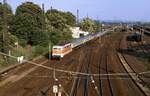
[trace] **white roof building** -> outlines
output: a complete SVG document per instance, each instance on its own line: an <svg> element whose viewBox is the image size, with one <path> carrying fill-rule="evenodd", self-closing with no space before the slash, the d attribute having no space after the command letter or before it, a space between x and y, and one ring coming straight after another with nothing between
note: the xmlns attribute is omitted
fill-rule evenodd
<svg viewBox="0 0 150 96"><path fill-rule="evenodd" d="M89 32L81 31L79 27L72 27L74 28L70 28L72 32L72 37L75 38L80 38L81 36L85 36L89 34Z"/></svg>

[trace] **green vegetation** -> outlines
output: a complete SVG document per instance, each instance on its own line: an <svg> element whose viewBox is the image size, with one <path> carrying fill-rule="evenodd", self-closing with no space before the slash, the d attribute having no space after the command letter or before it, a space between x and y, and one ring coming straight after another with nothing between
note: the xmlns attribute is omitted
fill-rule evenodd
<svg viewBox="0 0 150 96"><path fill-rule="evenodd" d="M46 31L50 33L49 36L52 43L55 44L68 40L72 39L72 34L69 28L75 26L76 21L75 21L76 19L74 15L72 13L68 12L62 12L55 9L51 9L47 11L46 14Z"/></svg>
<svg viewBox="0 0 150 96"><path fill-rule="evenodd" d="M76 25L76 17L70 12L64 12L54 9L50 9L45 12L39 5L35 4L32 2L25 2L18 6L15 12L17 12L13 15L12 10L10 6L6 3L4 4L0 3L0 52L4 52L8 54L10 51L12 55L17 56L21 56L21 55L25 56L26 59L30 59L40 55L46 52L48 52L49 48L49 44L54 45L55 45L62 42L67 41L72 39L72 34L70 28L71 27L75 27ZM88 31L92 33L94 33L99 30L99 22L97 22L91 19L87 18L85 18L80 22L80 26L83 31ZM7 60L5 60L3 55L2 57L0 54L0 65L6 65L10 63L8 62L15 63L17 61L10 58L7 58ZM7 50L3 50L7 48Z"/></svg>
<svg viewBox="0 0 150 96"><path fill-rule="evenodd" d="M100 25L99 21L95 21L89 18L84 18L80 23L79 25L82 30L85 31L93 33L100 31Z"/></svg>
<svg viewBox="0 0 150 96"><path fill-rule="evenodd" d="M147 68L147 70L150 70L150 60L147 58L145 58L139 57L139 60L144 63L144 64Z"/></svg>
<svg viewBox="0 0 150 96"><path fill-rule="evenodd" d="M5 53L9 54L8 53L8 51L11 51L11 54L15 56L20 56L22 55L29 59L42 54L46 52L48 52L49 47L48 49L49 44L54 45L64 41L72 39L72 34L69 28L75 26L76 22L76 18L72 13L68 12L64 12L54 9L50 9L46 12L40 8L40 6L31 2L25 2L18 6L15 14L12 13L11 8L8 4L4 4L0 3L0 49L1 53L4 49L8 48L8 49ZM10 62L12 63L16 63L16 60L10 60L12 59L8 57L6 61L0 54L0 65L6 65ZM4 42L3 38L4 36L5 40ZM19 43L16 46L15 43ZM2 34L5 33L5 35Z"/></svg>
<svg viewBox="0 0 150 96"><path fill-rule="evenodd" d="M11 34L8 33L11 31L5 29L8 28L12 25L11 24L13 15L12 12L11 8L8 4L4 4L0 3L0 51L4 51L4 49L6 49L10 47L9 44L11 44L11 43L9 38ZM6 32L7 30L8 32L4 34L5 36L5 41L3 38L3 32ZM6 20L7 17L7 22ZM6 42L3 42L4 41ZM6 46L3 46L4 45Z"/></svg>
<svg viewBox="0 0 150 96"><path fill-rule="evenodd" d="M11 28L10 29L12 34L17 36L20 39L25 40L28 44L32 45L36 45L40 44L45 45L43 44L48 43L48 38L46 32L44 32L43 28L42 30L43 25L44 25L42 20L43 17L41 8L37 5L30 2L27 2L17 7L15 16L14 16Z"/></svg>
<svg viewBox="0 0 150 96"><path fill-rule="evenodd" d="M138 58L146 67L148 72L149 70L150 72L150 59L148 58L144 58L138 57ZM147 85L143 87L146 87L150 89L150 84L145 84Z"/></svg>

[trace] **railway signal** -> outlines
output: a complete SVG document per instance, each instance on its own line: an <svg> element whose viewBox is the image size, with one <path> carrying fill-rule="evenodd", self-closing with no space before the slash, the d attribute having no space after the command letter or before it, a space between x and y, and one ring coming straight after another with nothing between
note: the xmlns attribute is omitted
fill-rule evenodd
<svg viewBox="0 0 150 96"><path fill-rule="evenodd" d="M59 89L58 96L61 96L62 94L62 87L60 83L59 85Z"/></svg>
<svg viewBox="0 0 150 96"><path fill-rule="evenodd" d="M55 95L56 96L57 96L58 90L58 85L53 85L53 92Z"/></svg>
<svg viewBox="0 0 150 96"><path fill-rule="evenodd" d="M53 88L53 92L55 95L56 96L57 96L58 90L58 79L57 79L55 74L55 70L53 70L53 74L54 82Z"/></svg>

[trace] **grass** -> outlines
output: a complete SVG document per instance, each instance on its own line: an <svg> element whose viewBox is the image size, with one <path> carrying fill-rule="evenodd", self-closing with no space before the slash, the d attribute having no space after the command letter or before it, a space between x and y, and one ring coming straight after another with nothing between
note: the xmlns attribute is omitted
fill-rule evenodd
<svg viewBox="0 0 150 96"><path fill-rule="evenodd" d="M45 47L41 46L32 46L34 47L24 46L26 47L21 47L12 49L11 51L11 55L17 57L22 56L26 57L24 58L30 60L32 59L39 56L44 55L47 53L48 53L48 46ZM7 61L6 59L5 61L3 56L0 56L0 69L4 68L5 67L9 66L13 64L17 64L17 59L11 58L7 58Z"/></svg>
<svg viewBox="0 0 150 96"><path fill-rule="evenodd" d="M148 58L140 58L139 56L139 60L144 63L144 64L147 68L147 70L150 70L150 62Z"/></svg>
<svg viewBox="0 0 150 96"><path fill-rule="evenodd" d="M0 69L10 66L10 65L14 64L14 61L10 58L8 58L7 62L3 59L4 58L0 56ZM11 61L13 61L13 63L10 64Z"/></svg>
<svg viewBox="0 0 150 96"><path fill-rule="evenodd" d="M138 59L142 62L143 62L143 63L146 67L148 72L149 70L150 72L150 60L147 58L143 58L139 57ZM148 82L144 87L148 88L150 91L150 84Z"/></svg>

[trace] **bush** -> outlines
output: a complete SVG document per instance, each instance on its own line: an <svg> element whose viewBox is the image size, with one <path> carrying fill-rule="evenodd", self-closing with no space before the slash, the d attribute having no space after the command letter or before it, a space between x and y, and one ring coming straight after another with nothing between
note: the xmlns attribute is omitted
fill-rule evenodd
<svg viewBox="0 0 150 96"><path fill-rule="evenodd" d="M32 57L35 57L40 55L44 55L44 51L45 52L49 53L48 52L48 47L39 46L36 46L33 48L33 52ZM47 50L47 51L46 51L46 50Z"/></svg>
<svg viewBox="0 0 150 96"><path fill-rule="evenodd" d="M27 41L23 39L19 39L19 44L23 47L25 47L27 45Z"/></svg>

